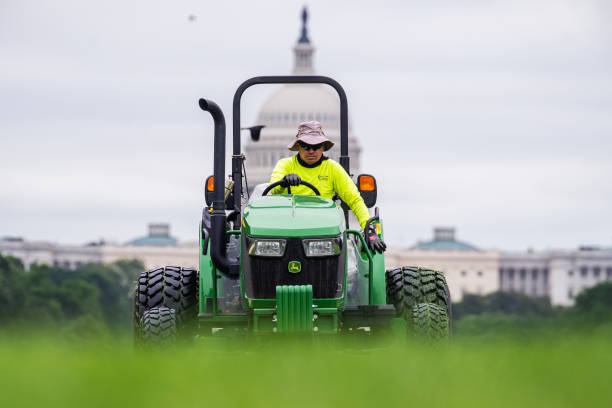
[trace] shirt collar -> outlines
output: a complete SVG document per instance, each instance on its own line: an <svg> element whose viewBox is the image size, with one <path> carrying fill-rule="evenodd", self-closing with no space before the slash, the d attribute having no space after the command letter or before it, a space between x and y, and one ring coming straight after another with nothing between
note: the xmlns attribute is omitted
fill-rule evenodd
<svg viewBox="0 0 612 408"><path fill-rule="evenodd" d="M299 155L300 154L296 154L297 159L299 164L304 167L309 168L313 168L319 166L323 161L328 160L328 157L327 157L323 155L322 156L318 161L312 164L309 164L303 161Z"/></svg>

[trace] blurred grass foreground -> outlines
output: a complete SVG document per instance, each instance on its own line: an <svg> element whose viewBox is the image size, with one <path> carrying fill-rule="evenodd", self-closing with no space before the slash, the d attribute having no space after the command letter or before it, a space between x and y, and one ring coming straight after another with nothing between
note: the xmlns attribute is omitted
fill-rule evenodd
<svg viewBox="0 0 612 408"><path fill-rule="evenodd" d="M505 340L485 342L464 338L445 345L397 344L373 348L358 348L338 342L264 345L203 343L162 351L134 350L129 341L71 343L45 338L13 338L0 341L1 383L0 402L1 407L36 406L63 407L153 406L176 407L225 406L276 406L299 407L305 406L372 407L382 406L460 407L612 407L610 384L612 361L610 336L603 334L565 338L540 338L522 342Z"/></svg>
<svg viewBox="0 0 612 408"><path fill-rule="evenodd" d="M75 271L35 264L26 271L19 259L0 256L0 407L200 407L204 406L365 407L391 406L452 407L612 407L612 282L604 282L581 293L571 308L553 308L547 298L533 299L520 294L498 292L484 296L466 295L461 303L454 304L454 337L450 343L430 346L409 339L354 337L315 340L296 343L273 337L250 339L196 339L194 343L167 350L135 350L131 338L131 298L133 283L143 266L136 261L120 261L110 265L83 265Z"/></svg>

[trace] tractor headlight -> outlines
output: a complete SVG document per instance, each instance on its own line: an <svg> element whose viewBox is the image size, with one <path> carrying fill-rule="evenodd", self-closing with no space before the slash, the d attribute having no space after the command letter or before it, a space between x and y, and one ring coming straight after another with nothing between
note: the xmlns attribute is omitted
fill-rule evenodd
<svg viewBox="0 0 612 408"><path fill-rule="evenodd" d="M252 239L249 249L249 254L254 256L275 257L283 257L286 245L286 240L282 239Z"/></svg>
<svg viewBox="0 0 612 408"><path fill-rule="evenodd" d="M303 244L304 250L307 257L318 257L331 256L340 254L341 250L341 242L339 238L329 238L327 239L304 239Z"/></svg>

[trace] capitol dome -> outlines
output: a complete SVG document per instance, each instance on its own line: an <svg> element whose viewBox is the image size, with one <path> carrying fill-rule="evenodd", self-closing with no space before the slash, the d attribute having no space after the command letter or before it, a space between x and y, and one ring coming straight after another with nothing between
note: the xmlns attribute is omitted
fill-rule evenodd
<svg viewBox="0 0 612 408"><path fill-rule="evenodd" d="M287 117L287 120L291 120L291 124L296 120L309 120L304 116L308 115L321 114L321 112L337 114L339 109L339 99L335 91L326 85L296 84L289 84L282 87L269 97L260 110L260 120L262 115L273 113L301 113L301 117L291 116ZM313 101L318 104L313 106ZM318 114L313 112L318 110ZM280 122L281 125L286 122Z"/></svg>
<svg viewBox="0 0 612 408"><path fill-rule="evenodd" d="M324 154L339 162L340 148L340 110L339 97L334 89L325 84L288 84L280 87L265 101L259 111L256 124L266 126L262 129L260 139L255 143L249 138L245 145L246 164L249 190L257 184L268 182L274 166L279 159L295 154L287 149L287 145L292 141L296 134L299 123L310 120L316 120L320 122L327 137L334 142L334 147ZM305 8L302 14L302 25L301 36L294 48L295 61L293 75L314 75L312 59L314 48L309 41L306 24L308 16ZM358 174L360 167L360 157L361 149L357 141L352 135L349 118L349 152L351 173Z"/></svg>

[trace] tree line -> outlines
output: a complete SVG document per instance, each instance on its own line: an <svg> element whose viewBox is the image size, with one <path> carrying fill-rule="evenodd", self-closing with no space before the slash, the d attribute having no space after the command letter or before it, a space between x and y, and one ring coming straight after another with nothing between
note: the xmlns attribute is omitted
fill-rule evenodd
<svg viewBox="0 0 612 408"><path fill-rule="evenodd" d="M555 307L551 305L548 297L533 298L520 293L510 292L497 292L482 296L470 294L465 294L461 302L453 304L453 312L455 323L455 332L459 335L478 335L501 334L524 336L549 333L555 335L577 333L594 333L602 330L612 334L612 282L603 282L582 291L575 299L574 305L570 307Z"/></svg>
<svg viewBox="0 0 612 408"><path fill-rule="evenodd" d="M134 283L144 268L143 264L136 260L121 260L105 265L92 263L83 265L74 270L41 264L33 264L27 271L20 259L0 254L0 330L23 329L63 330L75 334L118 333L128 330L131 326L132 298Z"/></svg>

